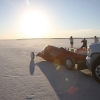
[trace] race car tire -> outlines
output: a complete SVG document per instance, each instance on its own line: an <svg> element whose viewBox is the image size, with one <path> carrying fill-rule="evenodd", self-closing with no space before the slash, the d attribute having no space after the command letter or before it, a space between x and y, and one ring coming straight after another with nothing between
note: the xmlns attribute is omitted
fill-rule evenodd
<svg viewBox="0 0 100 100"><path fill-rule="evenodd" d="M75 66L75 60L72 58L67 58L65 62L66 67L68 70L72 70Z"/></svg>

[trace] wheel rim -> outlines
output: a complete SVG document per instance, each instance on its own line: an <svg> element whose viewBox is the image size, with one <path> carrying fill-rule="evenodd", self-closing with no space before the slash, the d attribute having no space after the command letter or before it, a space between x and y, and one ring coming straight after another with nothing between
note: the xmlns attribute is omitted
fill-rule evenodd
<svg viewBox="0 0 100 100"><path fill-rule="evenodd" d="M72 66L72 61L69 59L67 59L66 62L66 66L69 68L73 67Z"/></svg>
<svg viewBox="0 0 100 100"><path fill-rule="evenodd" d="M96 77L97 76L100 80L100 65L98 65L95 70Z"/></svg>

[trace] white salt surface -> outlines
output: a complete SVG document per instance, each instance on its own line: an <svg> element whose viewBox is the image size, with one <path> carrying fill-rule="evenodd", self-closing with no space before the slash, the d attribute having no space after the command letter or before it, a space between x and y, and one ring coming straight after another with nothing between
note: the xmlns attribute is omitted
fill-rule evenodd
<svg viewBox="0 0 100 100"><path fill-rule="evenodd" d="M0 40L0 100L100 100L100 84L96 82L88 69L80 71L79 71L75 69L72 71L67 70L65 66L62 65L58 66L50 62L48 62L39 57L35 57L35 59L31 61L30 54L32 51L36 54L46 45L54 45L54 46L67 48L70 47L69 40L65 39L34 39L32 40ZM82 43L81 44L81 39L75 40L74 41L74 47L76 48L81 47ZM91 38L89 41L88 39L88 44L92 43L93 41Z"/></svg>

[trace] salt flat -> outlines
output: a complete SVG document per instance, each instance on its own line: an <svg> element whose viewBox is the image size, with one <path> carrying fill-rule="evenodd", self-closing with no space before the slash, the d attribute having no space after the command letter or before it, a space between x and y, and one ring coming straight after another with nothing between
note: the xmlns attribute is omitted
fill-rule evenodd
<svg viewBox="0 0 100 100"><path fill-rule="evenodd" d="M88 69L80 71L79 71L75 69L72 71L67 70L63 65L58 66L52 63L46 61L39 57L35 57L35 59L31 61L30 54L33 50L36 55L45 45L52 45L60 47L66 47L66 48L70 47L69 40L65 39L35 39L31 40L0 40L0 100L100 100L100 84L95 81L91 73ZM75 48L81 47L82 43L81 44L81 39L77 39L75 40L74 41L74 47L77 47ZM92 39L88 39L88 44L92 43L93 41Z"/></svg>

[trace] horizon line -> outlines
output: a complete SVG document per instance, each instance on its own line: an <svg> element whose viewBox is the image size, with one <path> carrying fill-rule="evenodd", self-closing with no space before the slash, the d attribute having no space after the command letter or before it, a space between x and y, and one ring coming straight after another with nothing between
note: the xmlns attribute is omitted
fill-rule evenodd
<svg viewBox="0 0 100 100"><path fill-rule="evenodd" d="M16 39L0 39L1 40L24 40L37 39L70 39L68 38L18 38ZM94 39L94 37L84 37L87 39ZM81 37L74 37L76 38L72 38L75 39L84 39ZM100 38L99 36L98 38Z"/></svg>

